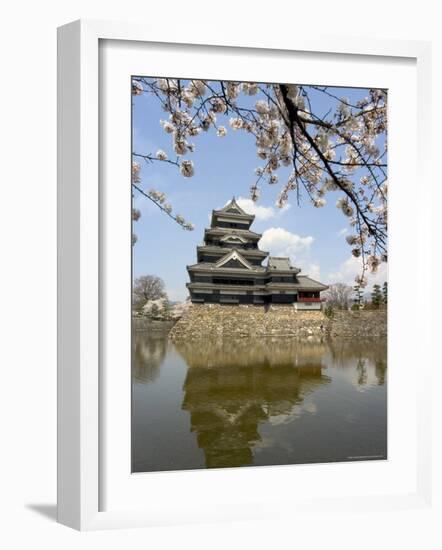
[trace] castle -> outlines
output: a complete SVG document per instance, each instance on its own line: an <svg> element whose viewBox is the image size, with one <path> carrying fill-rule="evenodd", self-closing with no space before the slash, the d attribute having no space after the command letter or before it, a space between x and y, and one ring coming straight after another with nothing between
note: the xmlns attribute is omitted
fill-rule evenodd
<svg viewBox="0 0 442 550"><path fill-rule="evenodd" d="M190 281L187 285L192 303L241 304L292 304L296 309L309 310L320 310L322 301L319 292L326 290L327 286L300 273L300 269L291 265L289 257L273 257L258 248L258 243L262 235L254 232L250 228L256 216L245 212L233 198L224 208L212 211L211 226L204 232L204 244L197 247L197 264L187 266ZM266 266L261 264L267 258Z"/></svg>

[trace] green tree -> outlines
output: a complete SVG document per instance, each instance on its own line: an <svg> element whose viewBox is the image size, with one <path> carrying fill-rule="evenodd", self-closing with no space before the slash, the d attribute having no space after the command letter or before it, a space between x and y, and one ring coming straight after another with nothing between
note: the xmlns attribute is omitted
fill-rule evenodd
<svg viewBox="0 0 442 550"><path fill-rule="evenodd" d="M168 299L164 300L162 306L160 310L161 317L164 319L169 319L171 315L172 308L170 303Z"/></svg>
<svg viewBox="0 0 442 550"><path fill-rule="evenodd" d="M376 284L373 286L373 290L371 296L371 301L374 308L378 309L380 305L382 302L383 298L380 285Z"/></svg>
<svg viewBox="0 0 442 550"><path fill-rule="evenodd" d="M386 306L388 303L388 285L387 281L385 281L382 288L383 300L383 302Z"/></svg>
<svg viewBox="0 0 442 550"><path fill-rule="evenodd" d="M355 295L354 302L355 309L360 309L363 299L363 293L360 285L354 285L353 290Z"/></svg>
<svg viewBox="0 0 442 550"><path fill-rule="evenodd" d="M149 316L150 317L154 319L158 318L159 314L160 314L160 310L159 306L155 303L153 303L150 309Z"/></svg>

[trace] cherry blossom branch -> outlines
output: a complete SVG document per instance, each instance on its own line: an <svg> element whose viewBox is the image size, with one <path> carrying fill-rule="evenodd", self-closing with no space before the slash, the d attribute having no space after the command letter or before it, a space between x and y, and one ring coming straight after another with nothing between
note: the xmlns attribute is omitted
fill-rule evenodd
<svg viewBox="0 0 442 550"><path fill-rule="evenodd" d="M281 207L288 201L290 191L296 190L296 197L299 205L301 185L315 207L325 206L325 193L339 189L345 195L336 203L359 233L359 238L351 235L348 244L357 245L352 252L362 254L363 267L376 268L379 259L378 254L386 258L387 198L386 164L387 142L380 154L379 136L386 134L387 123L386 94L381 90L370 90L368 96L355 103L339 98L325 87L312 86L308 88L323 93L338 103L336 109L329 108L325 115L314 113L307 87L288 84L259 84L248 82L185 80L163 78L149 79L143 77L134 80L133 95L147 93L158 99L164 109L169 115L169 121L160 121L165 131L170 134L177 159L169 163L180 167L181 173L186 176L193 175L193 163L188 160L180 160L180 156L193 152L195 145L187 141L188 136L197 136L200 132L215 129L219 137L226 137L227 131L218 117L234 115L228 122L233 131L244 131L255 137L258 157L266 161L264 166L256 169L257 178L251 188L252 198L258 199L260 182L268 176L268 183L276 183L278 179L277 171L282 166L293 166L293 171L279 194L278 203ZM250 97L259 93L259 97L253 105L238 103L241 95ZM148 162L167 159L167 155L162 151L161 158L150 155L136 155ZM360 181L353 179L357 170Z"/></svg>
<svg viewBox="0 0 442 550"><path fill-rule="evenodd" d="M139 158L143 158L145 161L153 163L155 161L166 163L177 166L179 169L180 165L178 161L179 160L173 161L166 158L158 158L151 155L145 155L133 152L133 156Z"/></svg>
<svg viewBox="0 0 442 550"><path fill-rule="evenodd" d="M352 202L366 225L370 234L374 236L376 235L376 231L371 222L365 215L353 193L343 185L330 166L329 162L325 157L321 150L314 140L306 130L304 122L298 115L298 109L288 97L288 91L286 85L281 85L280 87L287 110L289 114L291 129L292 139L294 139L294 124L296 123L302 133L321 160L328 173L337 186L339 188L345 193ZM382 234L380 238L384 238Z"/></svg>
<svg viewBox="0 0 442 550"><path fill-rule="evenodd" d="M146 193L139 187L136 184L132 183L132 187L138 191L142 195L149 200L168 216L180 225L184 229L190 231L194 229L193 225L185 221L183 217L179 214L173 215L168 207L163 205L159 200L155 200L155 198L148 193Z"/></svg>

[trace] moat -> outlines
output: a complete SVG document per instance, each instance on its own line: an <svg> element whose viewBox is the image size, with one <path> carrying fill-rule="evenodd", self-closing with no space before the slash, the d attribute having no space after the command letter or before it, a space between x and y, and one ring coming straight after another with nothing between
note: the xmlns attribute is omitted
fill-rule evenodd
<svg viewBox="0 0 442 550"><path fill-rule="evenodd" d="M287 338L229 338L210 340L171 342L166 332L133 331L132 453L132 472L347 461L387 459L387 343L385 338L364 341L343 339L303 341Z"/></svg>

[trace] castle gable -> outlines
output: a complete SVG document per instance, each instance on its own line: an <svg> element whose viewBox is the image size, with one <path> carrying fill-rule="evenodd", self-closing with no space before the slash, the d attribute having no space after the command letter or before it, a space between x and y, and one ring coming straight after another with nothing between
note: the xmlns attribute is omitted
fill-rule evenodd
<svg viewBox="0 0 442 550"><path fill-rule="evenodd" d="M228 204L221 209L216 212L220 212L238 214L244 216L248 215L237 203L234 197Z"/></svg>
<svg viewBox="0 0 442 550"><path fill-rule="evenodd" d="M221 258L215 265L218 268L224 267L225 268L229 267L247 269L253 269L253 266L235 249Z"/></svg>

